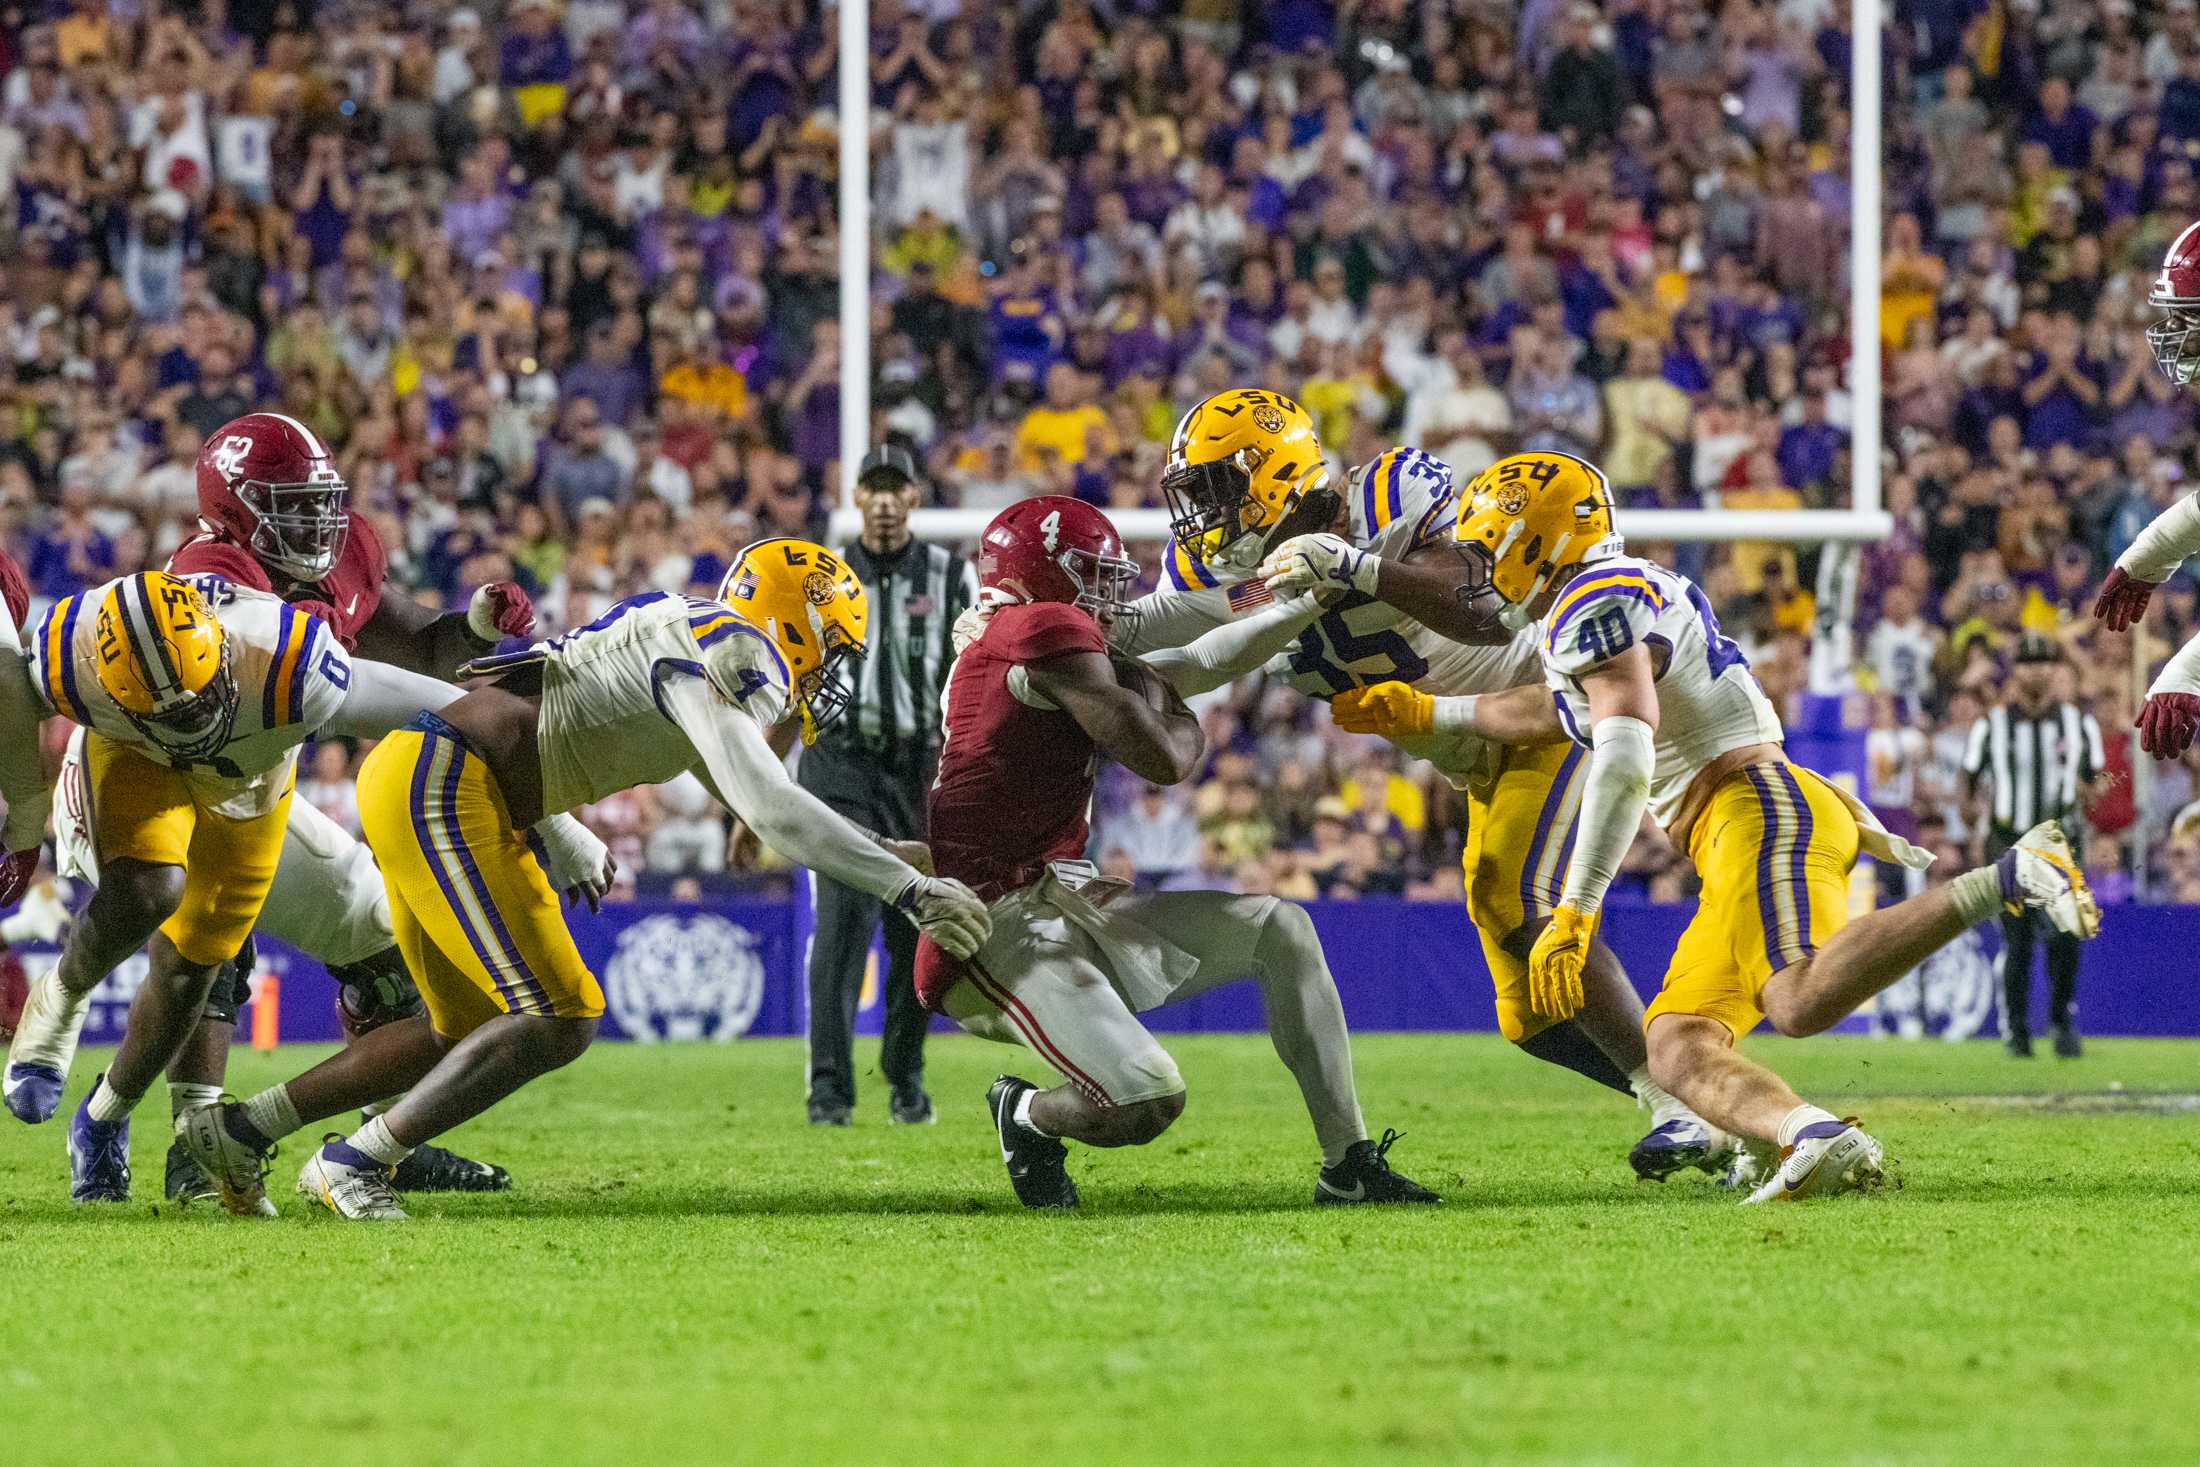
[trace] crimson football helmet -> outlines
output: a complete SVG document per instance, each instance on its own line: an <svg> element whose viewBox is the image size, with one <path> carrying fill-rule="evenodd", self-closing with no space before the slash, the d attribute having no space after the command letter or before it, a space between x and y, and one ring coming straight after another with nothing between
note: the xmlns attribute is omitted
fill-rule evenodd
<svg viewBox="0 0 2200 1467"><path fill-rule="evenodd" d="M2145 330L2147 341L2159 366L2174 383L2187 386L2200 377L2200 221L2185 228L2170 246L2148 296L2148 303L2163 314Z"/></svg>
<svg viewBox="0 0 2200 1467"><path fill-rule="evenodd" d="M1014 503L991 520L980 542L979 585L999 600L1014 602L1059 602L1073 605L1106 624L1128 609L1126 593L1138 574L1137 564L1124 554L1121 538L1104 513L1082 500L1065 496L1039 496Z"/></svg>
<svg viewBox="0 0 2200 1467"><path fill-rule="evenodd" d="M326 445L300 421L279 413L250 413L223 426L206 439L196 465L197 500L201 519L249 548L264 563L299 582L319 582L334 566L348 530L347 488Z"/></svg>

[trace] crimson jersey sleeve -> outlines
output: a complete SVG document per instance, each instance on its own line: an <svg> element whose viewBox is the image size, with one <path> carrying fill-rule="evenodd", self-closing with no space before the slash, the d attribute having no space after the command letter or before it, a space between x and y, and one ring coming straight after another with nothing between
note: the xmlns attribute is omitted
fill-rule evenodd
<svg viewBox="0 0 2200 1467"><path fill-rule="evenodd" d="M1004 607L994 614L984 637L988 653L1017 664L1029 664L1076 652L1105 653L1107 644L1095 618L1071 605L1055 602L1041 602Z"/></svg>
<svg viewBox="0 0 2200 1467"><path fill-rule="evenodd" d="M170 573L181 577L218 576L243 587L269 592L274 589L266 570L248 549L228 539L209 534L203 534L186 541L173 552L167 568Z"/></svg>
<svg viewBox="0 0 2200 1467"><path fill-rule="evenodd" d="M11 625L18 630L24 630L29 605L30 593L26 575L15 559L4 550L0 550L0 599L4 599Z"/></svg>

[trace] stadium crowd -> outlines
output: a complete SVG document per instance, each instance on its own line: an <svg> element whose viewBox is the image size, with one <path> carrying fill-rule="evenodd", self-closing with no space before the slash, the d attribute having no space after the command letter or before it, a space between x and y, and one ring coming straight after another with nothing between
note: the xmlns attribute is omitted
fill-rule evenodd
<svg viewBox="0 0 2200 1467"><path fill-rule="evenodd" d="M1315 413L1339 474L1400 440L1430 448L1467 476L1505 450L1548 445L1597 457L1633 505L1769 508L1841 503L1848 477L1848 8L1835 0L1491 0L990 4L875 0L872 51L875 431L917 451L940 503L989 509L1038 491L1151 507L1172 424L1193 399L1247 381L1296 395ZM17 9L0 36L0 258L1 526L43 599L161 560L192 529L192 462L206 431L252 406L279 406L339 445L354 511L377 522L401 583L447 605L498 576L528 584L551 632L643 588L712 590L731 550L758 534L817 529L838 470L833 11L810 0L514 0L499 4L49 0ZM2145 288L2169 240L2200 212L2200 17L2194 2L1916 0L1888 30L1883 350L1891 540L1864 551L1852 626L1855 684L1876 729L1868 794L1949 845L1970 839L1960 749L2024 629L2064 641L2073 691L2114 735L2135 711L2134 652L2084 615L2109 560L2186 485L2196 407L2155 371L2142 338ZM1461 800L1287 691L1255 681L1210 704L1211 769L1189 792L1111 785L1095 846L1112 870L1314 894L1455 897ZM1806 692L1820 554L1771 543L1675 548L1787 712ZM2086 854L2101 889L2200 899L2200 839L2176 838L2190 773L2167 768L2135 795L2124 740L2110 737L2111 787L2090 807ZM726 833L706 799L677 785L592 812L628 866L682 881L721 869ZM2200 624L2200 597L2183 577L2156 599L2136 661L2157 661ZM1673 854L1645 841L1632 889L1683 896ZM305 785L344 818L346 748L328 747Z"/></svg>

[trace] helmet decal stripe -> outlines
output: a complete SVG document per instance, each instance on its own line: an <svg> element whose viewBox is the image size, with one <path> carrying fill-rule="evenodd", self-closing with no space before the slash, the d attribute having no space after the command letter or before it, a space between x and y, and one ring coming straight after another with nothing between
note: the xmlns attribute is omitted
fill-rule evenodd
<svg viewBox="0 0 2200 1467"><path fill-rule="evenodd" d="M179 677L169 650L154 621L149 594L151 574L131 576L123 584L121 598L124 627L136 659L146 678L149 690L153 693L156 707L169 701L182 691Z"/></svg>
<svg viewBox="0 0 2200 1467"><path fill-rule="evenodd" d="M282 413L270 412L265 415L271 417L288 425L302 436L312 456L325 459L331 457L327 448L313 431L297 419Z"/></svg>

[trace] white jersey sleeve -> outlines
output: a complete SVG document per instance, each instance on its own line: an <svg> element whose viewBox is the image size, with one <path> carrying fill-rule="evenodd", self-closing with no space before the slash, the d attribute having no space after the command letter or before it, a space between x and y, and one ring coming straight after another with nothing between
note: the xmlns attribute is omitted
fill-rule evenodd
<svg viewBox="0 0 2200 1467"><path fill-rule="evenodd" d="M1578 576L1561 592L1543 626L1542 653L1547 667L1558 674L1576 678L1653 637L1661 614L1668 608L1668 594L1651 577L1628 562L1610 563Z"/></svg>
<svg viewBox="0 0 2200 1467"><path fill-rule="evenodd" d="M1399 447L1384 452L1359 471L1347 499L1352 543L1374 550L1382 559L1395 560L1449 534L1457 518L1458 500L1453 470L1440 459L1419 449Z"/></svg>
<svg viewBox="0 0 2200 1467"><path fill-rule="evenodd" d="M1560 592L1536 632L1547 685L1570 738L1586 747L1591 745L1590 710L1580 677L1636 645L1647 647L1652 658L1659 706L1650 813L1669 831L1696 776L1723 753L1750 745L1785 741L1780 720L1755 679L1739 646L1723 635L1707 598L1692 582L1674 572L1634 558L1607 559L1573 578Z"/></svg>

